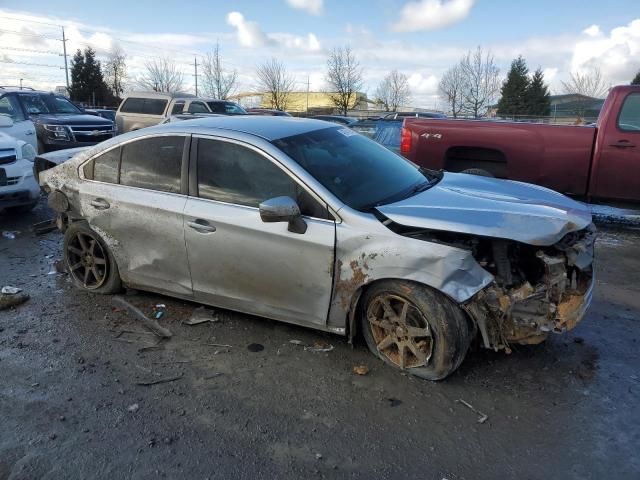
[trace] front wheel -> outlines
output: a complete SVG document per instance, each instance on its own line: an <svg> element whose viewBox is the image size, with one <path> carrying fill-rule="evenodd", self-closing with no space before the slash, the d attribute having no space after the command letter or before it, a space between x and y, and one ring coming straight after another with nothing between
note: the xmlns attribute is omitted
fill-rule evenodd
<svg viewBox="0 0 640 480"><path fill-rule="evenodd" d="M64 258L67 268L75 286L81 289L103 294L115 293L121 290L121 282L116 262L103 241L85 222L76 222L70 224L65 233L64 240Z"/></svg>
<svg viewBox="0 0 640 480"><path fill-rule="evenodd" d="M448 298L439 292L418 284L396 280L389 280L374 284L365 293L362 300L361 319L364 338L372 353L390 365L422 378L430 380L440 380L445 378L458 368L465 356L471 340L471 331L464 312Z"/></svg>

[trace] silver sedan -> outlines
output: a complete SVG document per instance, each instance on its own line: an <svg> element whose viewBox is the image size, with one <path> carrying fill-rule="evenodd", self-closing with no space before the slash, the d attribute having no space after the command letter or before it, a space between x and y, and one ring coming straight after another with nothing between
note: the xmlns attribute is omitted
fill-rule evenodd
<svg viewBox="0 0 640 480"><path fill-rule="evenodd" d="M583 316L593 294L592 263L595 232L586 207L550 190L516 182L425 170L347 128L320 121L278 117L245 116L198 119L164 125L126 134L76 154L71 160L40 174L41 185L49 192L49 204L59 212L67 267L77 287L99 293L111 293L128 286L353 337L360 332L374 355L393 366L430 380L443 379L460 365L474 336L488 349L508 349L510 344L542 342L549 333L570 330Z"/></svg>

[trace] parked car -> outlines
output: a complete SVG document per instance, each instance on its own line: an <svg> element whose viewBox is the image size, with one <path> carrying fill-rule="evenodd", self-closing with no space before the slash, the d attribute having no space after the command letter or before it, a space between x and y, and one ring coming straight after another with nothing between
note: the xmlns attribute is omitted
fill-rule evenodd
<svg viewBox="0 0 640 480"><path fill-rule="evenodd" d="M358 122L358 118L344 116L334 115L315 115L308 118L310 118L318 120L322 120L331 122L347 126L350 126Z"/></svg>
<svg viewBox="0 0 640 480"><path fill-rule="evenodd" d="M242 115L247 113L240 106L233 102L220 100L203 99L190 94L179 93L175 94L152 92L138 92L127 95L121 103L116 114L116 124L119 132L124 133L163 123L165 119L173 115L219 113L227 115Z"/></svg>
<svg viewBox="0 0 640 480"><path fill-rule="evenodd" d="M378 119L363 119L348 126L353 130L368 137L392 151L396 153L400 153L400 139L402 124L402 120Z"/></svg>
<svg viewBox="0 0 640 480"><path fill-rule="evenodd" d="M280 116L291 117L291 115L284 111L275 109L257 108L250 108L246 110L249 115L275 116Z"/></svg>
<svg viewBox="0 0 640 480"><path fill-rule="evenodd" d="M444 113L440 112L413 111L415 112L394 112L384 115L382 118L389 120L394 120L408 118L435 118L444 119L448 118Z"/></svg>
<svg viewBox="0 0 640 480"><path fill-rule="evenodd" d="M33 208L37 204L40 193L40 188L34 175L33 164L36 152L32 144L19 140L0 131L0 210L27 211ZM8 117L0 114L0 130L7 124Z"/></svg>
<svg viewBox="0 0 640 480"><path fill-rule="evenodd" d="M106 119L87 114L68 99L60 95L23 88L23 89L0 88L0 105L4 99L20 110L23 116L31 120L35 126L38 152L43 152L80 146L90 146L115 136L114 122Z"/></svg>
<svg viewBox="0 0 640 480"><path fill-rule="evenodd" d="M35 149L37 149L37 138L34 124L24 112L16 97L12 96L6 95L7 87L0 87L0 132L29 144Z"/></svg>
<svg viewBox="0 0 640 480"><path fill-rule="evenodd" d="M161 124L171 123L174 122L179 121L192 120L200 118L207 118L212 117L223 116L220 114L209 113L195 114L191 114L187 113L185 114L171 115L161 122Z"/></svg>
<svg viewBox="0 0 640 480"><path fill-rule="evenodd" d="M578 324L591 300L594 229L587 207L551 190L522 183L422 169L350 129L314 120L242 116L177 122L126 134L82 152L58 167L40 173L40 182L49 193L49 202L61 215L59 223L65 229L64 256L72 281L78 288L99 293L114 293L124 285L350 336L361 330L371 352L389 364L430 380L442 379L459 367L476 332L486 348L500 349L512 344L542 342L550 332L562 333Z"/></svg>
<svg viewBox="0 0 640 480"><path fill-rule="evenodd" d="M551 188L560 192L589 199L609 199L640 202L640 86L618 86L611 90L603 106L595 126L573 126L468 120L406 119L402 130L401 151L407 158L424 167L445 169L449 171L473 173L530 182Z"/></svg>
<svg viewBox="0 0 640 480"><path fill-rule="evenodd" d="M88 108L83 111L91 115L99 116L106 119L111 120L115 125L116 114L116 110L108 109L103 109L99 108L93 109Z"/></svg>

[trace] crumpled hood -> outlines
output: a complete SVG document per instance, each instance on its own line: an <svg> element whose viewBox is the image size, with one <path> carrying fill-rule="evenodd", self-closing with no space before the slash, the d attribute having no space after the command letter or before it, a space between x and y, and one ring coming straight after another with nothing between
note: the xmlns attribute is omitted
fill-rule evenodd
<svg viewBox="0 0 640 480"><path fill-rule="evenodd" d="M592 223L590 211L586 206L547 188L524 183L465 174L445 173L443 178L437 185L412 197L390 204L377 207L380 212L396 223L406 226L508 239L534 245L553 245L569 232L583 229Z"/></svg>

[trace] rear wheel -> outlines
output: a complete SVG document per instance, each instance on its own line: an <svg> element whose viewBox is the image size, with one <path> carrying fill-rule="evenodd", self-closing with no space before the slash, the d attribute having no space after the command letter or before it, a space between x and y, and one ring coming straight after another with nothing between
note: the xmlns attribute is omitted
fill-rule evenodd
<svg viewBox="0 0 640 480"><path fill-rule="evenodd" d="M69 273L75 285L81 289L103 294L117 293L121 288L121 282L116 262L107 247L97 233L92 230L85 222L70 223L65 233L64 242L64 259Z"/></svg>
<svg viewBox="0 0 640 480"><path fill-rule="evenodd" d="M391 280L377 283L371 286L365 293L362 300L361 319L364 338L372 353L390 365L422 378L433 380L442 380L458 368L465 356L471 340L471 332L464 312L443 294L424 286L409 282Z"/></svg>

